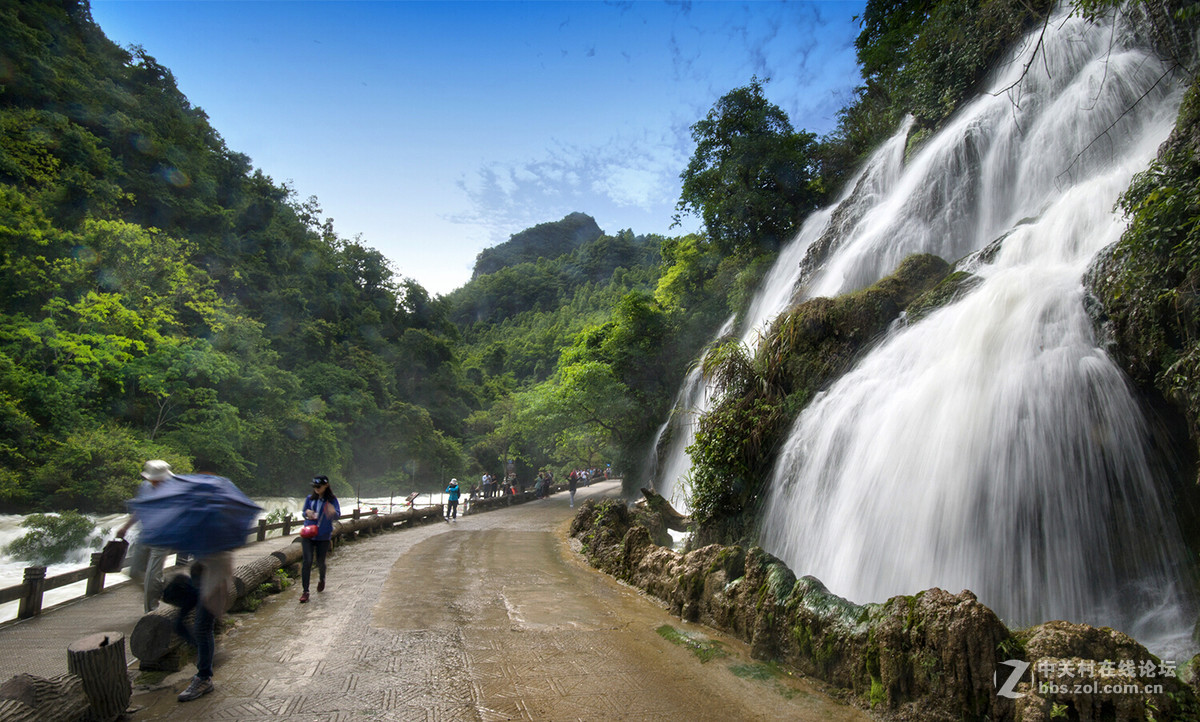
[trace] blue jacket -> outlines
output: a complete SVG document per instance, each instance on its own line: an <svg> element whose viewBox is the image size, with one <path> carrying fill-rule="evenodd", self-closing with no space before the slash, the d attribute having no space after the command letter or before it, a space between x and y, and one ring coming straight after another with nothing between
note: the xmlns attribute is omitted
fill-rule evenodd
<svg viewBox="0 0 1200 722"><path fill-rule="evenodd" d="M305 500L301 513L305 520L306 524L311 524L315 520L308 520L305 511L312 510L317 512L319 518L315 521L318 527L317 541L330 539L333 531L333 520L340 516L340 505L335 498L328 501L321 499L314 499L310 494ZM334 517L330 518L324 510L326 504L332 505L335 511Z"/></svg>
<svg viewBox="0 0 1200 722"><path fill-rule="evenodd" d="M447 487L446 492L449 496L449 501L457 502L459 499L461 491L461 487L457 484L453 484Z"/></svg>

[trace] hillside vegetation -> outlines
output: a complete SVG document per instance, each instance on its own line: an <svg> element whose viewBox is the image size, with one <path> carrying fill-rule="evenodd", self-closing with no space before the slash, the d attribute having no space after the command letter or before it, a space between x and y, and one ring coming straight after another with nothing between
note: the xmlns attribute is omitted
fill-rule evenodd
<svg viewBox="0 0 1200 722"><path fill-rule="evenodd" d="M341 237L316 200L275 181L227 143L177 87L171 72L142 50L113 45L92 21L87 0L35 0L0 5L0 496L3 510L116 510L133 492L142 460L163 457L180 469L223 473L254 494L298 494L313 473L329 474L339 494L436 489L450 477L503 471L508 461L525 480L536 470L612 463L634 482L688 367L729 315L742 312L779 249L812 210L827 203L865 155L913 112L916 141L936 129L973 90L1008 43L1044 21L1048 0L924 0L867 2L857 46L864 81L831 134L817 139L767 100L759 77L725 94L691 127L697 150L682 174L678 213L700 216L704 232L676 237L640 235L633 229L600 229L585 209L541 224L479 254L471 281L444 297L433 297L367 243ZM738 480L717 463L698 471L716 501ZM717 426L739 450L756 433L731 410ZM788 415L802 397L788 389Z"/></svg>
<svg viewBox="0 0 1200 722"><path fill-rule="evenodd" d="M396 277L378 251L339 237L313 197L304 201L251 166L247 157L228 148L204 115L179 92L170 71L139 49L123 50L107 40L91 20L86 2L50 1L0 5L0 288L0 503L9 508L117 509L134 488L141 459L163 457L180 470L207 470L230 475L251 493L295 493L313 473L330 473L339 483L406 480L432 467L461 468L464 419L481 402L456 361L456 332L441 303L413 281Z"/></svg>

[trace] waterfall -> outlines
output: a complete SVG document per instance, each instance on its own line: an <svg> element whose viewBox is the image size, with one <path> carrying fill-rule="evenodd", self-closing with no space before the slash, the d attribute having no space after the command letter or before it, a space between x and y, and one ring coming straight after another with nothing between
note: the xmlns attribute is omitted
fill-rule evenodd
<svg viewBox="0 0 1200 722"><path fill-rule="evenodd" d="M900 179L840 235L804 290L809 295L834 295L860 288L891 272L909 254L928 251L952 261L974 253L964 266L982 280L963 297L912 325L899 325L849 373L818 395L794 423L772 474L762 519L761 543L800 575L814 574L836 593L862 603L934 587L971 590L1013 627L1059 618L1122 629L1161 654L1185 658L1192 623L1184 548L1147 423L1121 372L1099 348L1084 308L1083 274L1098 251L1119 238L1125 222L1112 211L1117 198L1170 132L1180 97L1159 81L1165 67L1117 29L1062 16L1052 19L1039 49L1036 32L997 72L988 91L965 107L910 160Z"/></svg>
<svg viewBox="0 0 1200 722"><path fill-rule="evenodd" d="M912 124L911 117L871 158L848 184L837 202L808 216L797 233L781 250L779 256L763 280L740 325L739 342L754 349L776 317L797 300L798 289L814 268L811 259L818 255L817 248L833 237L831 230L862 214L884 196L901 175L907 136ZM671 417L659 427L647 466L655 489L679 510L687 510L689 505L685 482L692 463L686 449L694 442L698 417L710 408L711 392L702 375L703 356L690 370L674 402ZM709 344L709 348L732 333L737 321L736 316L730 316ZM663 436L670 433L665 449L659 449Z"/></svg>

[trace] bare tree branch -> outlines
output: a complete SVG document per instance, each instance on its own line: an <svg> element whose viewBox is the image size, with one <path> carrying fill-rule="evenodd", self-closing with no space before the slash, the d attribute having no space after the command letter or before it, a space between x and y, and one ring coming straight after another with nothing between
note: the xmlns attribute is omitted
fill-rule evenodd
<svg viewBox="0 0 1200 722"><path fill-rule="evenodd" d="M1084 154L1103 137L1107 136L1112 129L1143 100L1165 79L1181 67L1177 62L1168 67L1151 86L1119 115L1116 119L1075 155L1070 164L1056 177L1060 178L1068 173Z"/></svg>

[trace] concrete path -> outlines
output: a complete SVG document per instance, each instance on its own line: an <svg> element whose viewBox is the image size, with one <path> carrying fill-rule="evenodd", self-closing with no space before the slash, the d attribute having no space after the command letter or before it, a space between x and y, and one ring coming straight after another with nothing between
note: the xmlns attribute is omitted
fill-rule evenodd
<svg viewBox="0 0 1200 722"><path fill-rule="evenodd" d="M135 688L133 720L552 720L867 720L862 712L836 703L807 681L780 675L748 659L744 645L707 629L683 623L646 596L588 567L565 536L573 511L564 492L547 499L431 525L377 535L342 545L330 558L327 588L306 604L299 604L299 583L269 599L253 614L228 616L233 626L218 639L213 693L187 704L174 700L195 670L191 665L152 688ZM618 492L618 483L608 482L581 489L576 500ZM703 663L692 648L711 649L726 655Z"/></svg>

